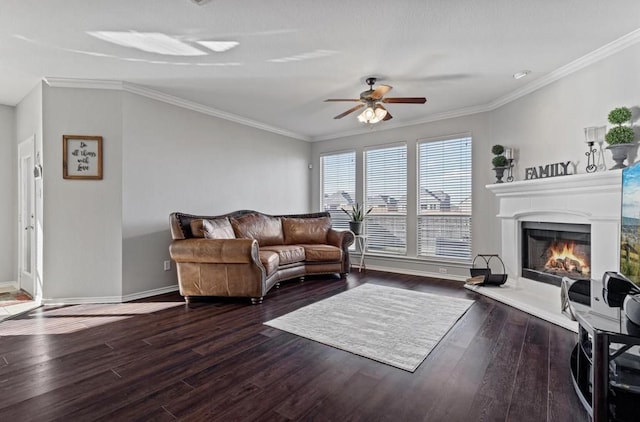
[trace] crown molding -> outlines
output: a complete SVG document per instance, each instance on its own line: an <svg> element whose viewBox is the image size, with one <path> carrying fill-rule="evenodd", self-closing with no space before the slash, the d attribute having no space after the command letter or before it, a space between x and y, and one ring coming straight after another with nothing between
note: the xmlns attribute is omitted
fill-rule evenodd
<svg viewBox="0 0 640 422"><path fill-rule="evenodd" d="M305 141L311 141L310 137L300 134L282 129L272 126L234 114L226 112L191 101L187 100L149 88L138 85L127 83L123 83L123 87L125 91L169 104L211 116L219 118L262 130Z"/></svg>
<svg viewBox="0 0 640 422"><path fill-rule="evenodd" d="M91 89L114 90L122 90L124 85L122 81L106 80L77 79L69 78L46 77L42 79L48 86L56 88L72 88Z"/></svg>
<svg viewBox="0 0 640 422"><path fill-rule="evenodd" d="M127 82L108 80L92 80L48 77L43 79L49 86L59 88L81 88L94 89L121 90L176 106L258 129L288 137L309 142L329 140L370 133L370 128L366 126L351 130L313 137L286 130L184 99L149 88ZM484 104L429 115L424 118L402 123L388 123L383 126L377 126L376 130L385 131L471 115L494 110L540 89L588 66L598 62L635 44L640 42L640 28L639 28L541 77L518 89Z"/></svg>
<svg viewBox="0 0 640 422"><path fill-rule="evenodd" d="M520 88L485 104L429 115L423 119L402 123L385 125L381 130L388 130L428 123L485 112L492 111L500 107L538 90L569 75L598 62L635 44L640 42L640 28L639 28L551 72ZM311 141L320 141L329 140L368 133L371 129L365 128L359 128L354 130L313 137Z"/></svg>
<svg viewBox="0 0 640 422"><path fill-rule="evenodd" d="M288 137L305 141L311 141L311 137L282 129L230 113L226 112L149 88L127 82L108 80L96 80L48 77L43 79L50 87L61 88L97 89L108 90L119 90L131 93L179 107L200 113L230 121L246 126L255 128Z"/></svg>
<svg viewBox="0 0 640 422"><path fill-rule="evenodd" d="M545 75L518 89L496 99L487 104L490 110L494 110L546 86L580 70L588 66L596 63L637 43L640 42L640 28L639 28L575 60Z"/></svg>

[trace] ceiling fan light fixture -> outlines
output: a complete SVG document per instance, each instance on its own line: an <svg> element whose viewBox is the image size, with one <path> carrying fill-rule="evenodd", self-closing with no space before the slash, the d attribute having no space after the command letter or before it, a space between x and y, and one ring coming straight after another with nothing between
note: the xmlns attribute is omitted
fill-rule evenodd
<svg viewBox="0 0 640 422"><path fill-rule="evenodd" d="M359 121L363 123L374 124L382 121L387 114L387 110L379 106L373 107L374 106L369 106L357 117Z"/></svg>

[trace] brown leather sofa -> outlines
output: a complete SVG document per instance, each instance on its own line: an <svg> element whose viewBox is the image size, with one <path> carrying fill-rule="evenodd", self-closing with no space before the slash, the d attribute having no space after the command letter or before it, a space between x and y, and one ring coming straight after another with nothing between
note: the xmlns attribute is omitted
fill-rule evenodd
<svg viewBox="0 0 640 422"><path fill-rule="evenodd" d="M250 210L242 210L219 216L200 216L176 212L170 215L171 232L173 240L170 246L170 257L176 262L180 292L187 302L194 296L250 297L253 304L261 303L267 292L281 281L296 278L302 278L306 275L339 273L342 278L350 270L349 247L355 240L353 232L332 230L329 212L319 213L273 216Z"/></svg>

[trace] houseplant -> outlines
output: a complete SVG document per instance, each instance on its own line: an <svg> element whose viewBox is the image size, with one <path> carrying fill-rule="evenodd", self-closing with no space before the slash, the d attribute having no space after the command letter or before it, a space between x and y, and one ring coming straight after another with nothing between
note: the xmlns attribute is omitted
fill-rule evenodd
<svg viewBox="0 0 640 422"><path fill-rule="evenodd" d="M624 163L632 146L634 139L634 133L633 128L629 125L622 125L626 123L630 123L632 115L631 111L626 107L620 107L612 110L608 116L608 121L615 126L609 130L605 136L605 140L608 144L607 149L611 151L612 157L616 164L611 169L619 169L627 167Z"/></svg>
<svg viewBox="0 0 640 422"><path fill-rule="evenodd" d="M496 183L503 183L502 178L504 175L504 171L508 168L509 162L507 158L502 154L505 152L505 148L501 145L493 145L491 152L496 156L492 159L493 169L496 174Z"/></svg>
<svg viewBox="0 0 640 422"><path fill-rule="evenodd" d="M362 230L362 223L367 215L374 209L371 207L365 212L362 204L356 202L353 205L351 210L347 210L341 207L341 210L349 216L351 220L349 223L350 229L354 234L359 235Z"/></svg>

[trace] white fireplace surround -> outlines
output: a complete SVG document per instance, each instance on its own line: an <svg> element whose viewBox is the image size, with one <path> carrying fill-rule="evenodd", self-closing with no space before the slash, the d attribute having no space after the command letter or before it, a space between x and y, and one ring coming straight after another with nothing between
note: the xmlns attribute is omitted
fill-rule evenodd
<svg viewBox="0 0 640 422"><path fill-rule="evenodd" d="M621 207L621 170L614 170L590 174L581 174L489 185L485 186L495 194L499 201L499 211L497 216L501 221L501 256L509 276L506 285L499 287L468 287L483 294L563 327L576 331L578 326L560 313L560 289L555 286L521 277L521 223L525 221L584 224L591 225L591 278L601 279L604 271L619 270L619 239Z"/></svg>

